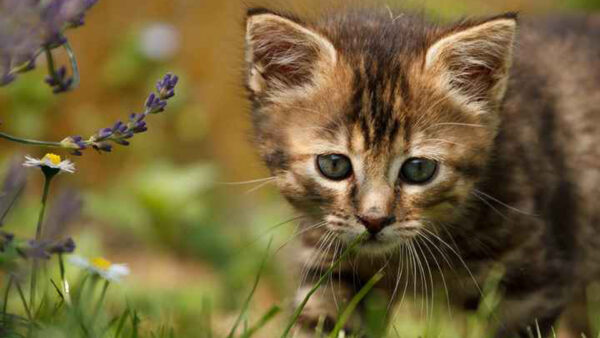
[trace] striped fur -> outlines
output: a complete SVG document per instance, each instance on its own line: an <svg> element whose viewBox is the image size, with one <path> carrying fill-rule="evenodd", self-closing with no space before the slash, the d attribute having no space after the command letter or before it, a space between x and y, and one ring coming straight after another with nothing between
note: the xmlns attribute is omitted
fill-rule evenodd
<svg viewBox="0 0 600 338"><path fill-rule="evenodd" d="M477 284L483 281L494 263L505 265L506 273L501 284L505 295L497 328L500 336L511 336L537 321L546 331L574 298L574 291L597 274L600 250L593 239L600 224L600 214L594 201L600 192L600 130L599 58L600 26L595 18L565 22L579 30L578 35L564 35L547 29L541 21L522 24L517 48L513 47L518 22L514 13L477 20L464 20L451 26L438 26L418 16L362 11L341 12L308 22L290 15L259 9L249 11L247 23L247 85L251 103L256 146L277 181L283 196L304 215L299 264L302 268L301 285L306 285L335 259L349 242L365 230L359 216L371 213L393 217L394 222L362 243L352 264L341 265L335 290L320 290L303 313L302 322L308 328L323 314L330 324L344 304L368 277L383 267L387 276L379 287L390 294L391 304L398 302L409 284L428 297L435 287L426 281L430 278L448 289L452 303L471 308L478 300ZM439 164L434 178L426 184L409 184L401 179L400 170L407 158L430 158ZM352 161L353 174L342 181L329 180L319 172L315 157L324 154L343 154ZM360 318L353 319L347 329L361 331ZM452 276L443 273L452 265L461 272Z"/></svg>

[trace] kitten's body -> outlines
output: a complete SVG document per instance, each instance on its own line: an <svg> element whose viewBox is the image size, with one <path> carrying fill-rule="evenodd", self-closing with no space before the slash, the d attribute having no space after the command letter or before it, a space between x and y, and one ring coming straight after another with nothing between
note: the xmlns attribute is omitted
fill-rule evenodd
<svg viewBox="0 0 600 338"><path fill-rule="evenodd" d="M600 19L575 18L552 23L522 23L507 86L503 74L510 63L510 35L503 36L512 15L440 28L408 15L391 17L376 13L351 12L326 18L314 24L300 23L330 41L338 57L331 63L326 56L300 55L320 70L268 69L282 60L273 58L296 48L284 44L275 54L250 55L250 63L272 57L259 67L259 79L251 71L249 81L258 145L270 169L278 176L280 188L289 201L305 215L302 253L298 256L309 277L328 267L357 229L354 214L361 215L364 203L385 205L399 222L374 235L374 243L364 243L353 260L342 265L331 289L321 291L312 298L301 317L310 326L324 314L334 322L340 307L382 266L387 278L377 286L388 291L393 303L415 287L421 293L431 293L430 274L437 292L447 286L451 303L466 307L476 307L480 286L495 263L501 263L506 270L501 284L504 292L499 331L507 333L521 332L536 322L546 331L569 304L576 300L585 284L600 272L600 207L600 74ZM396 170L395 157L435 157L443 166L437 180L423 187L386 181L388 171ZM308 167L314 155L331 152L349 154L356 172L346 183L321 182ZM479 27L486 31L490 49L506 44L506 55L482 50L457 58L455 45L480 39ZM448 92L441 94L437 74L454 72L459 65L461 73L452 73ZM459 41L437 47L437 42L456 37ZM360 329L360 318L350 321L349 328ZM264 11L251 13L251 17L276 15ZM461 53L469 54L471 47L465 44ZM330 228L313 225L325 220ZM413 239L412 222L419 222ZM309 50L320 51L320 42ZM423 265L412 259L417 254ZM485 69L474 67L486 62Z"/></svg>

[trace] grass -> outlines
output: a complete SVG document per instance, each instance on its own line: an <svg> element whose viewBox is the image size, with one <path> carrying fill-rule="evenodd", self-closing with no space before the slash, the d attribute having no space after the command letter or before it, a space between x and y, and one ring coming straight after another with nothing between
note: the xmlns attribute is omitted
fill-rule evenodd
<svg viewBox="0 0 600 338"><path fill-rule="evenodd" d="M216 31L233 24L229 21L219 27L214 24L221 19L213 10L217 1L202 1L202 6L189 6L175 28L184 34L197 33L202 43L186 47L184 55L198 55L206 58L164 63L143 58L139 48L137 25L151 17L146 11L138 22L120 7L130 3L113 4L103 0L89 23L81 30L83 39L73 39L73 47L82 61L82 91L56 99L43 82L43 70L21 76L12 86L0 90L0 100L3 106L2 127L22 135L55 137L81 131L93 131L117 118L124 104L138 104L136 97L147 89L153 73L176 64L181 68L183 87L168 117L152 125L151 131L128 149L101 157L93 155L76 160L81 169L76 176L60 177L56 192L69 186L84 187L82 194L86 203L78 220L61 223L65 233L75 236L78 254L90 257L103 255L130 264L133 274L123 283L104 289L102 280L96 280L55 257L40 268L34 306L30 306L29 261L18 260L16 252L9 247L0 254L0 293L1 297L0 336L69 337L278 337L289 334L301 308L291 309L287 302L295 287L284 252L276 253L264 248L284 246L293 235L295 218L274 191L250 189L251 195L233 187L216 183L225 180L220 176L250 178L259 176L264 172L247 162L249 150L229 141L233 134L244 134L239 126L241 105L230 104L238 94L237 88L226 88L234 94L221 98L223 70L213 72L220 78L211 77L214 57L222 65L224 56L218 48L208 54L205 49L227 40ZM491 337L495 312L501 297L497 289L502 270L498 267L483 286L483 303L477 311L469 314L447 308L443 290L435 290L439 297L427 316L421 312L419 299L406 299L385 328L387 300L374 287L381 275L375 274L341 312L332 334L323 332L324 321L320 326L320 336L348 335L341 330L359 307L366 309L365 328L372 337ZM20 238L32 238L37 220L41 182L35 177L18 204L11 202L7 209L0 208L0 225ZM434 0L430 2L408 1L444 18L489 11L524 3L518 0L502 3L468 1L461 3ZM589 288L590 306L588 316L594 333L600 332L600 288L596 285ZM600 9L598 0L567 0L559 6L570 9ZM2 168L17 150L27 152L36 150L18 148L2 143L0 153ZM331 278L329 270L314 286L315 291ZM122 33L123 27L110 22L131 22L133 27ZM52 210L61 210L53 199L48 207ZM154 8L137 4L140 13ZM213 123L227 111L222 123ZM530 335L538 335L535 326ZM166 9L173 5L163 1ZM273 235L272 245L266 239ZM405 2L390 0L390 4Z"/></svg>

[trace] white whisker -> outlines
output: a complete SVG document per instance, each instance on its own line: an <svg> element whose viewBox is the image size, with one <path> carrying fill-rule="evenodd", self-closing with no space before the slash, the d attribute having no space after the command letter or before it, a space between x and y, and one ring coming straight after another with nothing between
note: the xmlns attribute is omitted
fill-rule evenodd
<svg viewBox="0 0 600 338"><path fill-rule="evenodd" d="M512 206L505 203L492 196L477 189L473 190L478 194L491 200L515 212L530 216L538 217L538 215L524 211Z"/></svg>
<svg viewBox="0 0 600 338"><path fill-rule="evenodd" d="M278 177L274 176L271 176L273 177L268 177L264 178L249 180L245 181L229 182L216 182L216 184L223 185L242 185L258 183L274 180Z"/></svg>

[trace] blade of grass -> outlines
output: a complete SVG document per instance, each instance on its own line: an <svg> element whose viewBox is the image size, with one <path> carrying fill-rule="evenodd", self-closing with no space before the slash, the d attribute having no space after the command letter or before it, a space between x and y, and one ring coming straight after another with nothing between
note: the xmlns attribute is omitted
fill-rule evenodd
<svg viewBox="0 0 600 338"><path fill-rule="evenodd" d="M56 284L52 278L51 277L50 281L53 286L55 289L57 293L62 300L64 300L64 296L60 289Z"/></svg>
<svg viewBox="0 0 600 338"><path fill-rule="evenodd" d="M122 330L123 330L126 320L129 315L130 309L129 311L129 307L127 307L124 311L120 318L118 322L118 323L114 338L118 338L120 335Z"/></svg>
<svg viewBox="0 0 600 338"><path fill-rule="evenodd" d="M298 319L302 311L310 298L327 279L333 272L350 254L358 245L364 238L366 233L362 233L353 241L349 245L340 256L325 272L307 294L303 300L293 313L292 317L284 331L281 337L284 338L288 337L291 330Z"/></svg>
<svg viewBox="0 0 600 338"><path fill-rule="evenodd" d="M267 246L266 252L263 258L257 274L252 288L250 293L246 299L243 305L239 315L236 320L227 337L228 338L232 338L234 335L237 328L241 322L245 313L254 294L256 290L261 276L269 256L270 248L272 243L273 237L271 237Z"/></svg>
<svg viewBox="0 0 600 338"><path fill-rule="evenodd" d="M255 325L248 329L242 337L243 338L249 338L259 330L278 314L281 312L281 308L279 306L275 305L268 310Z"/></svg>
<svg viewBox="0 0 600 338"><path fill-rule="evenodd" d="M139 337L139 324L140 320L137 314L137 310L134 310L132 314L131 315L132 330L132 334L131 336L132 338L136 338Z"/></svg>
<svg viewBox="0 0 600 338"><path fill-rule="evenodd" d="M13 283L13 276L12 273L9 277L9 279L5 290L3 302L3 310L2 308L3 313L3 317L4 321L6 321L7 309L8 303L8 299L9 293Z"/></svg>
<svg viewBox="0 0 600 338"><path fill-rule="evenodd" d="M69 284L65 277L65 268L64 264L63 255L62 254L58 254L58 258L60 275L63 294L64 296L65 303L70 306L71 305L71 301Z"/></svg>
<svg viewBox="0 0 600 338"><path fill-rule="evenodd" d="M377 283L384 277L384 273L380 270L374 275L368 281L351 300L348 304L346 308L342 313L339 318L336 324L330 334L328 338L334 338L338 337L340 331L344 326L360 302Z"/></svg>
<svg viewBox="0 0 600 338"><path fill-rule="evenodd" d="M26 301L25 296L21 287L20 283L15 279L15 284L17 288L18 292L22 302L28 318L31 323L33 320L31 313Z"/></svg>

